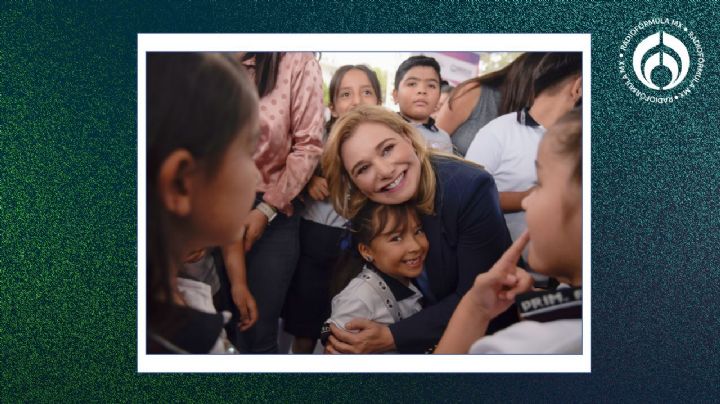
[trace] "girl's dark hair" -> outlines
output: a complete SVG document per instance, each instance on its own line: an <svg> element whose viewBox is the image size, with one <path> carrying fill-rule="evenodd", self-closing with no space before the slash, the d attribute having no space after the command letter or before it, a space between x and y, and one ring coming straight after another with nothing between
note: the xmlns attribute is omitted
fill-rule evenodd
<svg viewBox="0 0 720 404"><path fill-rule="evenodd" d="M329 105L334 105L341 82L347 72L354 69L364 72L367 76L378 100L378 105L382 105L382 91L380 83L376 73L366 65L343 65L335 71L332 77L328 88L329 96ZM325 129L328 134L337 118L333 117L326 123Z"/></svg>
<svg viewBox="0 0 720 404"><path fill-rule="evenodd" d="M419 222L418 212L414 205L407 203L392 205L381 204L373 201L368 201L352 220L349 230L352 235L352 247L340 260L332 284L331 290L334 295L340 292L361 270L363 260L358 251L359 244L364 244L369 246L373 239L383 234L406 231L410 223L410 218L414 217ZM389 224L393 224L391 228L385 229Z"/></svg>
<svg viewBox="0 0 720 404"><path fill-rule="evenodd" d="M249 80L239 64L230 59L214 53L181 53L151 52L146 55L147 69L147 208L148 225L147 298L149 323L160 320L163 314L157 312L156 301L163 300L171 301L170 266L166 236L166 218L156 186L160 168L164 160L175 150L184 149L203 162L208 176L215 175L229 145L257 113L258 100Z"/></svg>
<svg viewBox="0 0 720 404"><path fill-rule="evenodd" d="M530 106L533 97L532 84L532 73L539 62L545 54L540 52L528 52L520 55L512 62L501 69L478 77L467 80L457 86L451 95L448 101L448 108L452 110L452 102L460 96L472 89L482 86L490 87L498 89L501 93L501 101L498 110L498 115L503 115Z"/></svg>
<svg viewBox="0 0 720 404"><path fill-rule="evenodd" d="M580 75L582 71L582 54L579 52L552 52L544 55L533 72L533 91L535 96L552 87L571 76Z"/></svg>
<svg viewBox="0 0 720 404"><path fill-rule="evenodd" d="M358 213L353 219L352 224L353 237L357 245L361 244L370 245L371 241L382 234L406 231L409 224L409 218L412 217L418 218L417 211L413 205L408 203L389 205L369 201ZM392 228L388 229L385 228L392 222Z"/></svg>
<svg viewBox="0 0 720 404"><path fill-rule="evenodd" d="M284 53L282 52L248 52L242 56L241 61L245 61L250 59L255 58L255 83L260 98L261 98L267 95L275 88L278 74L279 72L279 65Z"/></svg>
<svg viewBox="0 0 720 404"><path fill-rule="evenodd" d="M512 112L531 106L534 96L532 84L533 72L546 53L542 52L529 52L521 55L513 61L510 66L502 89L501 103L499 109L499 115L503 115Z"/></svg>

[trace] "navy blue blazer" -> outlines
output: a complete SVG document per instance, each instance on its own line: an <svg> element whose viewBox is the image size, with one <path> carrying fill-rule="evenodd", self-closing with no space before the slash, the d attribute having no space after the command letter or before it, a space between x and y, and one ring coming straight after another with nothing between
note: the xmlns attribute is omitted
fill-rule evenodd
<svg viewBox="0 0 720 404"><path fill-rule="evenodd" d="M500 206L498 192L493 178L489 173L475 165L454 159L435 156L432 161L437 181L434 215L423 215L421 221L430 245L425 265L431 291L435 299L420 312L389 326L394 338L398 353L423 353L437 344L462 296L470 289L477 275L490 269L512 243Z"/></svg>

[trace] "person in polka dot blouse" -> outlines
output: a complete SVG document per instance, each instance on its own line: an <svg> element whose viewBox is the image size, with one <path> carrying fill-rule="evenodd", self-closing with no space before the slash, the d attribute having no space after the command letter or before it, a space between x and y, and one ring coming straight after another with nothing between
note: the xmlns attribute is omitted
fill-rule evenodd
<svg viewBox="0 0 720 404"><path fill-rule="evenodd" d="M312 53L287 52L283 53L244 53L238 55L257 85L259 95L260 135L254 159L261 176L257 190L255 207L246 219L246 236L244 242L222 248L228 274L239 269L234 266L241 254L247 253L247 284L257 303L258 319L254 326L233 338L241 351L256 353L277 353L278 323L286 293L299 257L299 215L295 214L293 203L313 174L322 152L323 110L322 72L319 64Z"/></svg>

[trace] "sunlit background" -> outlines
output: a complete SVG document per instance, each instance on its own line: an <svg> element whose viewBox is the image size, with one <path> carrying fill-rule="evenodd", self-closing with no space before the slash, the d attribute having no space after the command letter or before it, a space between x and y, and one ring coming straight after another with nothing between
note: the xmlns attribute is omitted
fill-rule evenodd
<svg viewBox="0 0 720 404"><path fill-rule="evenodd" d="M393 101L391 95L394 84L394 76L398 66L408 57L421 54L435 58L440 63L442 79L454 86L465 80L500 69L516 58L521 52L426 52L422 53L412 52L322 52L319 57L323 73L324 105L328 105L328 85L335 71L340 67L347 64L365 64L377 73L383 93L383 105L388 108L397 111L397 107Z"/></svg>

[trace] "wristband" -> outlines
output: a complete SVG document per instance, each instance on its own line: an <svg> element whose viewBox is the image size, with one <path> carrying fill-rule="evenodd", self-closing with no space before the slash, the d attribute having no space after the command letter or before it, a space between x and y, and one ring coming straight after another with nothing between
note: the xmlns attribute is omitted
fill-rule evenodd
<svg viewBox="0 0 720 404"><path fill-rule="evenodd" d="M256 207L259 211L266 215L268 219L268 223L271 223L273 220L277 215L277 210L273 207L265 202L260 202Z"/></svg>

